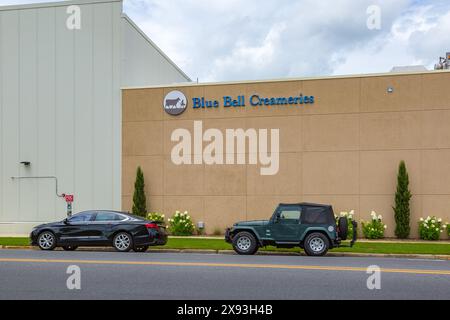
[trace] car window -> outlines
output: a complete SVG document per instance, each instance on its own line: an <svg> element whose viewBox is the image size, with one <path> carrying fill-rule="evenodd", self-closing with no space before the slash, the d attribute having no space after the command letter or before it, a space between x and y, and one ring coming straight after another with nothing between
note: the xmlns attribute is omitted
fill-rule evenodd
<svg viewBox="0 0 450 320"><path fill-rule="evenodd" d="M119 221L124 220L124 217L118 214L111 212L98 212L95 218L95 221Z"/></svg>
<svg viewBox="0 0 450 320"><path fill-rule="evenodd" d="M283 208L280 210L280 214L279 216L281 220L299 220L300 218L301 212L300 208L296 207L294 208Z"/></svg>
<svg viewBox="0 0 450 320"><path fill-rule="evenodd" d="M69 222L73 223L76 222L85 222L90 221L93 215L93 213L91 212L83 212L85 213L81 213L73 215L69 220Z"/></svg>

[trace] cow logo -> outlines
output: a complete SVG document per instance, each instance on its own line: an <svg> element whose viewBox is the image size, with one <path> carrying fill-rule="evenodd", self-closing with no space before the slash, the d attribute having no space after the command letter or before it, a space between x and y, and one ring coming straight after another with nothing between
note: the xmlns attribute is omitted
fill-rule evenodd
<svg viewBox="0 0 450 320"><path fill-rule="evenodd" d="M185 96L182 92L178 91L171 91L165 96L164 101L164 105L163 105L165 112L171 115L179 115L185 111L187 107L187 100Z"/></svg>

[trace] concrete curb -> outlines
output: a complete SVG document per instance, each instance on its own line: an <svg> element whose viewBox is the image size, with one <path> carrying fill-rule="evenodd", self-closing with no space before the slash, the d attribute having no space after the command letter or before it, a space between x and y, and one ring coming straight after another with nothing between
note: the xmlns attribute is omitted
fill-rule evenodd
<svg viewBox="0 0 450 320"><path fill-rule="evenodd" d="M326 256L333 257L362 257L385 258L396 258L419 259L442 260L450 260L450 255L417 254L387 254L365 253L337 252L329 252ZM222 254L235 255L236 253L232 250L199 249L148 249L147 252L154 253L184 253L207 254ZM288 252L266 251L258 251L257 255L268 256L306 256L306 254L302 252ZM115 252L114 248L104 247L93 248L85 247L80 247L78 251L92 251ZM36 247L30 246L6 246L0 245L0 249L21 250L29 249L40 250Z"/></svg>
<svg viewBox="0 0 450 320"><path fill-rule="evenodd" d="M415 239L392 239L388 238L377 240L373 240L362 238L358 238L356 242L367 243L376 243L399 244L431 244L429 243L436 244L450 244L450 240L444 240L430 241ZM224 236L170 236L170 238L181 239L193 239L224 240Z"/></svg>

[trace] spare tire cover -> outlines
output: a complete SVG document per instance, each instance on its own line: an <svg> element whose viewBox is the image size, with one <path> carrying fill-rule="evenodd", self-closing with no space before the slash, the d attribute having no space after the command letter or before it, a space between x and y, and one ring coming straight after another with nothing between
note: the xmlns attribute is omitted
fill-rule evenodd
<svg viewBox="0 0 450 320"><path fill-rule="evenodd" d="M346 240L348 235L348 221L346 217L340 217L338 221L338 224L339 236L342 240Z"/></svg>

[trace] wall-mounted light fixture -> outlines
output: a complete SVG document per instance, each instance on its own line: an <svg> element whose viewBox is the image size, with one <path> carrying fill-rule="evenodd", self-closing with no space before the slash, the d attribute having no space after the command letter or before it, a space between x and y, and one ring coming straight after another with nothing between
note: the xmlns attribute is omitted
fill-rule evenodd
<svg viewBox="0 0 450 320"><path fill-rule="evenodd" d="M205 228L205 223L203 221L199 221L197 224L198 229L202 230L203 229Z"/></svg>
<svg viewBox="0 0 450 320"><path fill-rule="evenodd" d="M31 165L31 162L29 161L23 161L19 163L27 167Z"/></svg>
<svg viewBox="0 0 450 320"><path fill-rule="evenodd" d="M394 88L390 86L390 87L387 88L387 93L391 94L392 93L394 92Z"/></svg>

